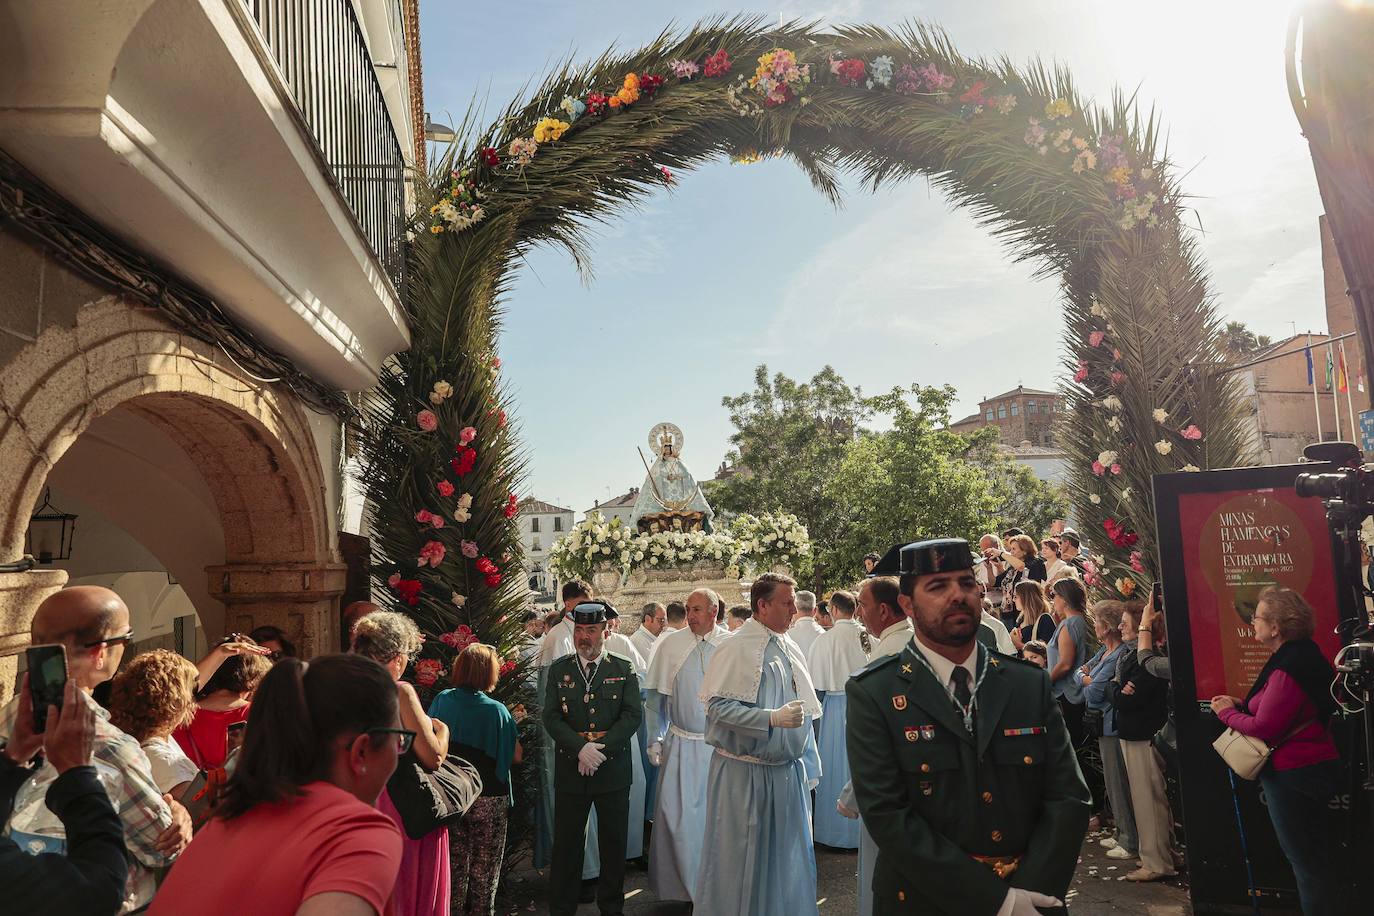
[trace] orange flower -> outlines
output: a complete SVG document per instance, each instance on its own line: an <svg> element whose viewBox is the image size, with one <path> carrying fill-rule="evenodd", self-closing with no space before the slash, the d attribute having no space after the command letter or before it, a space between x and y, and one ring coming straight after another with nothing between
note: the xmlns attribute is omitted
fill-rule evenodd
<svg viewBox="0 0 1374 916"><path fill-rule="evenodd" d="M623 85L625 89L632 90L638 90L640 84L638 76L634 73L630 73L625 77Z"/></svg>
<svg viewBox="0 0 1374 916"><path fill-rule="evenodd" d="M619 108L623 103L618 93L617 95L613 96L608 99L608 103L611 108Z"/></svg>

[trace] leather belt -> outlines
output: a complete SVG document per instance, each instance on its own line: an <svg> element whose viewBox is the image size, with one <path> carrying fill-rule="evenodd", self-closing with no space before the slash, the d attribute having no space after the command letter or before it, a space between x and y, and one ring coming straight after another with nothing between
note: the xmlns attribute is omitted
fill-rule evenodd
<svg viewBox="0 0 1374 916"><path fill-rule="evenodd" d="M970 854L970 858L991 868L1000 879L1006 880L1016 871L1023 857L1022 855L1006 856L990 856Z"/></svg>
<svg viewBox="0 0 1374 916"><path fill-rule="evenodd" d="M796 762L791 760L774 762L751 756L745 755L737 755L729 752L719 747L715 747L715 753L729 759L747 763L768 766L782 766Z"/></svg>
<svg viewBox="0 0 1374 916"><path fill-rule="evenodd" d="M588 741L595 741L604 737L608 733L605 731L588 731L584 732L578 732L579 735Z"/></svg>
<svg viewBox="0 0 1374 916"><path fill-rule="evenodd" d="M670 733L682 738L690 740L704 741L705 735L701 733L690 732L680 728L674 724L670 724L668 729Z"/></svg>

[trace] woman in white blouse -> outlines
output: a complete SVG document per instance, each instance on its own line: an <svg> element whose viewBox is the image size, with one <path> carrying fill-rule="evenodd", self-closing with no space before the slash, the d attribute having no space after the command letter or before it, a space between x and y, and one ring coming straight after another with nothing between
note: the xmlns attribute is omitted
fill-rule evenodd
<svg viewBox="0 0 1374 916"><path fill-rule="evenodd" d="M198 769L171 737L173 730L190 720L196 710L195 693L198 671L192 662L169 650L158 649L137 655L113 681L110 699L110 719L112 723L139 741L149 761L154 782L160 791L179 799L187 786L197 775Z"/></svg>

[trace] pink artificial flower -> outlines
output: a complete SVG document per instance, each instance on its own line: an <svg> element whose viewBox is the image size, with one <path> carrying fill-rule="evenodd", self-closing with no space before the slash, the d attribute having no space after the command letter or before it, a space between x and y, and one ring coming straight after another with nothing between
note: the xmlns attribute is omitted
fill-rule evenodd
<svg viewBox="0 0 1374 916"><path fill-rule="evenodd" d="M437 484L437 489L440 495L446 497L450 497L455 493L455 488L453 484L446 480L440 480Z"/></svg>
<svg viewBox="0 0 1374 916"><path fill-rule="evenodd" d="M433 686L441 676L445 673L441 662L434 659L422 659L415 664L415 675L417 683L425 687Z"/></svg>
<svg viewBox="0 0 1374 916"><path fill-rule="evenodd" d="M443 560L447 550L441 542L431 540L425 543L420 552L418 563L421 566L437 567Z"/></svg>
<svg viewBox="0 0 1374 916"><path fill-rule="evenodd" d="M438 423L438 419L435 413L427 409L419 412L416 417L417 424L423 431L432 432L437 429Z"/></svg>
<svg viewBox="0 0 1374 916"><path fill-rule="evenodd" d="M689 79L700 71L700 67L695 61L681 60L669 61L669 67L677 78L682 79Z"/></svg>
<svg viewBox="0 0 1374 916"><path fill-rule="evenodd" d="M1088 340L1090 346L1095 347L1099 347L1105 338L1105 332L1100 330L1090 332Z"/></svg>
<svg viewBox="0 0 1374 916"><path fill-rule="evenodd" d="M1106 470L1106 468L1100 461L1094 460L1092 464L1092 470L1095 476L1103 476Z"/></svg>
<svg viewBox="0 0 1374 916"><path fill-rule="evenodd" d="M499 357L493 357L491 363L492 369L499 369L503 363Z"/></svg>
<svg viewBox="0 0 1374 916"><path fill-rule="evenodd" d="M1202 431L1194 424L1187 427L1181 431L1182 438L1189 440L1200 440L1203 436Z"/></svg>
<svg viewBox="0 0 1374 916"><path fill-rule="evenodd" d="M395 572L387 580L389 585L393 588L397 587L402 578L399 572Z"/></svg>
<svg viewBox="0 0 1374 916"><path fill-rule="evenodd" d="M1080 360L1073 378L1074 382L1079 383L1083 383L1088 379L1089 371L1086 362Z"/></svg>
<svg viewBox="0 0 1374 916"><path fill-rule="evenodd" d="M466 540L462 540L460 547L461 551L464 556L469 559L475 559L478 555L478 547L474 541Z"/></svg>
<svg viewBox="0 0 1374 916"><path fill-rule="evenodd" d="M660 173L665 183L670 184L675 184L675 179L671 171L665 166L659 166Z"/></svg>
<svg viewBox="0 0 1374 916"><path fill-rule="evenodd" d="M1125 379L1125 374L1120 371L1113 371L1110 376L1111 384L1118 387Z"/></svg>
<svg viewBox="0 0 1374 916"><path fill-rule="evenodd" d="M1123 472L1122 466L1118 463L1113 463L1110 467L1110 472L1114 475L1119 475Z"/></svg>
<svg viewBox="0 0 1374 916"><path fill-rule="evenodd" d="M476 438L477 432L474 427L469 426L462 429L459 434L459 446L467 446Z"/></svg>
<svg viewBox="0 0 1374 916"><path fill-rule="evenodd" d="M421 509L415 516L416 521L422 524L429 524L434 516L427 509Z"/></svg>
<svg viewBox="0 0 1374 916"><path fill-rule="evenodd" d="M1143 562L1141 551L1133 551L1130 555L1129 561L1132 569L1138 573L1142 573L1146 572Z"/></svg>
<svg viewBox="0 0 1374 916"><path fill-rule="evenodd" d="M445 525L445 520L440 514L431 514L430 523L434 529L442 529Z"/></svg>

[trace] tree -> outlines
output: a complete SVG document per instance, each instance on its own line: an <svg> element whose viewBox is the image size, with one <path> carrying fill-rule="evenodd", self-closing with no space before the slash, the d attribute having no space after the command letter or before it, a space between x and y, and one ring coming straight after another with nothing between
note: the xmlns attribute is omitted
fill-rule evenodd
<svg viewBox="0 0 1374 916"><path fill-rule="evenodd" d="M828 365L806 383L799 383L779 372L770 379L766 364L756 368L754 391L721 399L736 429L726 461L736 469L732 476L706 484L706 495L716 509L728 512L786 511L796 515L807 528L814 543L844 522L844 507L825 492L826 479L843 458L844 452L872 411L859 388L852 388Z"/></svg>
<svg viewBox="0 0 1374 916"><path fill-rule="evenodd" d="M1238 362L1255 355L1272 344L1271 338L1266 335L1256 335L1241 321L1230 321L1225 326L1221 334L1221 342L1226 354L1233 361Z"/></svg>

